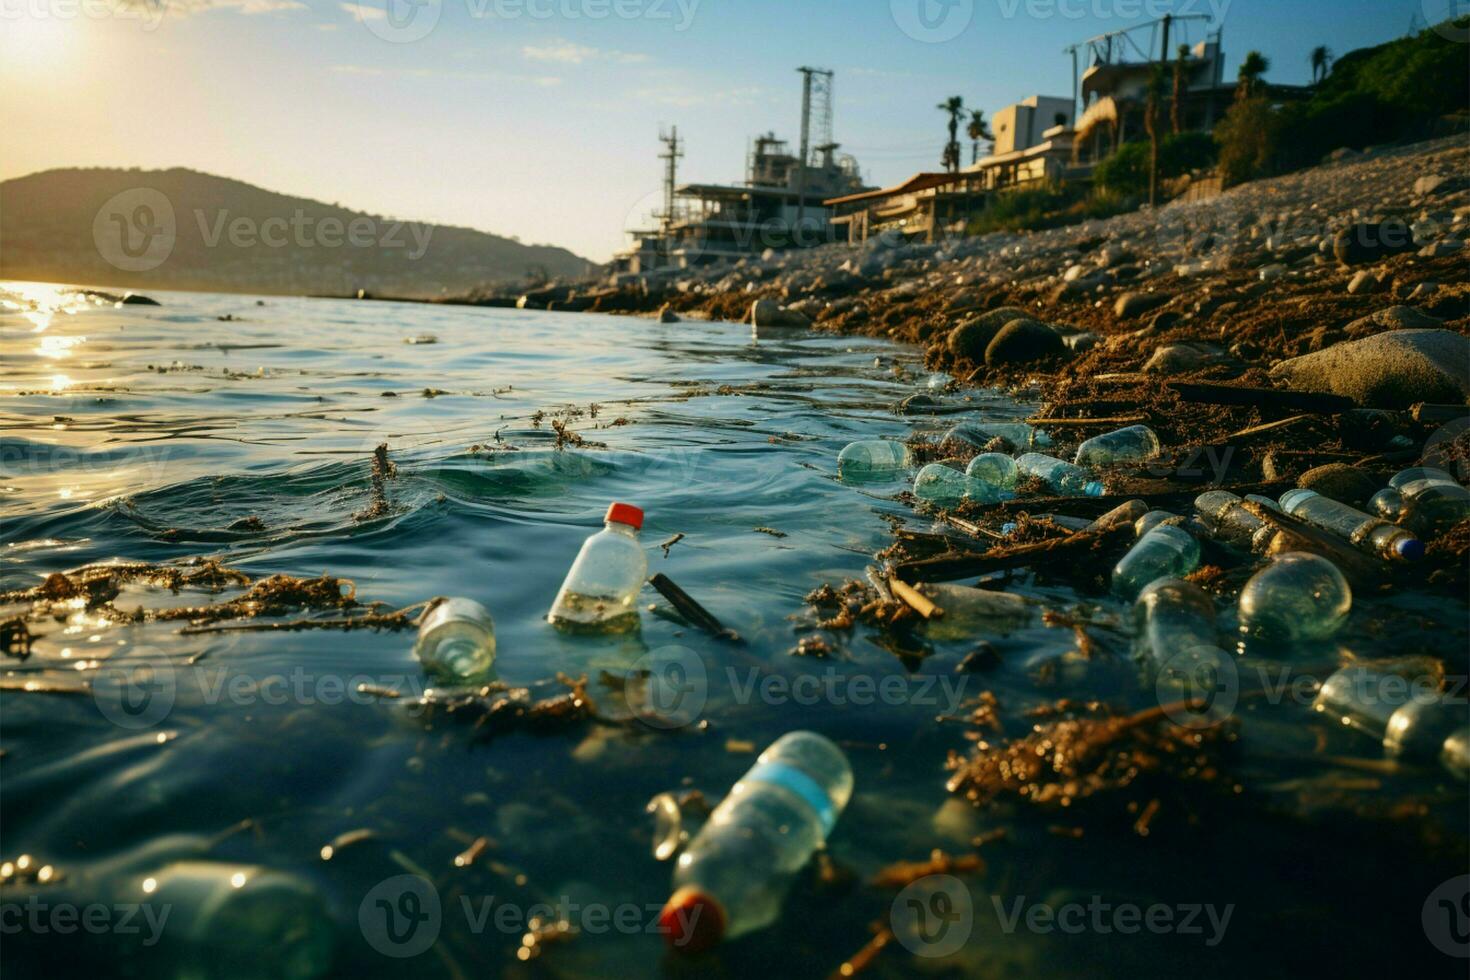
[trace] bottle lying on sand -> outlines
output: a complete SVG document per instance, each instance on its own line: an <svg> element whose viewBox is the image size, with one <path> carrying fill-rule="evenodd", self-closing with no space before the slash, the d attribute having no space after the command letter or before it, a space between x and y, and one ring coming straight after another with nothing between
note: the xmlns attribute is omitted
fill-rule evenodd
<svg viewBox="0 0 1470 980"><path fill-rule="evenodd" d="M1241 591L1238 602L1240 631L1248 639L1294 642L1324 640L1334 635L1346 621L1352 605L1352 593L1348 582L1336 565L1324 557L1302 552L1288 552L1279 556L1255 574Z"/></svg>
<svg viewBox="0 0 1470 980"><path fill-rule="evenodd" d="M1020 474L1015 460L1002 453L983 453L974 457L967 466L966 475L972 482L971 497L986 502L996 502L1014 498L1016 485Z"/></svg>
<svg viewBox="0 0 1470 980"><path fill-rule="evenodd" d="M1240 545L1258 553L1265 553L1276 530L1273 526L1257 517L1243 506L1243 498L1226 491L1208 491L1195 499L1195 508L1211 527L1216 537Z"/></svg>
<svg viewBox="0 0 1470 980"><path fill-rule="evenodd" d="M1308 489L1293 489L1282 495L1280 502L1285 513L1344 538L1360 550L1385 558L1404 561L1416 561L1424 556L1424 544L1407 530Z"/></svg>
<svg viewBox="0 0 1470 980"><path fill-rule="evenodd" d="M861 477L891 474L913 466L913 455L905 444L890 440L861 440L849 444L838 455L839 475L846 477Z"/></svg>
<svg viewBox="0 0 1470 980"><path fill-rule="evenodd" d="M1379 517L1397 523L1405 516L1405 500L1400 490L1408 484L1424 481L1459 485L1450 473L1442 469L1431 467L1413 467L1401 471L1389 479L1387 487L1376 494L1369 502L1369 509Z"/></svg>
<svg viewBox="0 0 1470 980"><path fill-rule="evenodd" d="M589 537L584 543L553 603L547 621L566 629L605 632L618 632L636 628L639 622L636 601L647 574L647 558L637 538L645 516L641 508L625 503L613 503L607 511L604 530Z"/></svg>
<svg viewBox="0 0 1470 980"><path fill-rule="evenodd" d="M1083 468L1056 458L1036 453L1028 453L1016 458L1017 467L1022 475L1039 479L1057 494L1068 496L1102 496L1105 490L1104 485Z"/></svg>
<svg viewBox="0 0 1470 980"><path fill-rule="evenodd" d="M1190 534L1178 526L1166 524L1154 528L1143 535L1115 566L1112 575L1113 591L1122 598L1132 601L1149 585L1162 578L1183 578L1199 566L1201 551L1198 541Z"/></svg>
<svg viewBox="0 0 1470 980"><path fill-rule="evenodd" d="M1375 495L1370 503L1371 510L1383 519L1399 523L1426 534L1447 529L1470 515L1470 492L1445 471L1433 468L1413 468L1401 472L1389 480L1389 487Z"/></svg>
<svg viewBox="0 0 1470 980"><path fill-rule="evenodd" d="M1002 438L1018 450L1049 447L1053 442L1047 433L1023 422L990 422L980 423L966 422L954 426L943 435L941 442L958 441L982 449L989 445L995 438Z"/></svg>
<svg viewBox="0 0 1470 980"><path fill-rule="evenodd" d="M1082 466L1095 466L1149 460L1159 455L1161 447L1158 437L1151 429L1143 425L1135 425L1094 437L1083 442L1077 449L1074 462Z"/></svg>
<svg viewBox="0 0 1470 980"><path fill-rule="evenodd" d="M721 941L768 926L778 917L784 895L793 877L824 844L852 794L853 772L841 750L822 735L799 731L784 735L762 753L757 762L733 788L680 856L673 877L674 891L660 915L659 926L671 948L685 952L699 952Z"/></svg>
<svg viewBox="0 0 1470 980"><path fill-rule="evenodd" d="M442 601L426 615L420 625L415 654L428 673L450 680L473 679L489 671L496 656L496 639L491 614L480 604L471 599L455 597Z"/></svg>
<svg viewBox="0 0 1470 980"><path fill-rule="evenodd" d="M942 463L932 463L925 466L916 474L913 485L913 493L918 499L942 508L954 507L969 497L972 486L970 479L962 472Z"/></svg>

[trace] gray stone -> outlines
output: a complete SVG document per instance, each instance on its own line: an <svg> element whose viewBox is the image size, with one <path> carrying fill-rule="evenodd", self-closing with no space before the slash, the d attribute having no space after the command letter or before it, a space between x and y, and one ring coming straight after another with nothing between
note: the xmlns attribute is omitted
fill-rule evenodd
<svg viewBox="0 0 1470 980"><path fill-rule="evenodd" d="M1023 317L1011 321L1001 328L986 349L985 361L988 366L1031 362L1036 360L1064 355L1068 351L1060 335L1048 325L1032 319Z"/></svg>
<svg viewBox="0 0 1470 980"><path fill-rule="evenodd" d="M1185 342L1159 346L1142 369L1147 373L1173 375L1194 372L1225 363L1231 363L1230 355L1211 343Z"/></svg>
<svg viewBox="0 0 1470 980"><path fill-rule="evenodd" d="M1356 265L1367 264L1414 249L1412 235L1406 223L1397 219L1378 222L1359 222L1337 233L1333 240L1333 252L1338 261L1345 265Z"/></svg>
<svg viewBox="0 0 1470 980"><path fill-rule="evenodd" d="M1361 508L1381 489L1380 481L1370 474L1353 466L1340 463L1334 463L1313 468L1302 474L1297 482L1299 487L1311 490L1337 501Z"/></svg>
<svg viewBox="0 0 1470 980"><path fill-rule="evenodd" d="M1383 286L1377 276L1366 270L1354 274L1347 287L1348 293L1354 295L1364 294L1378 291Z"/></svg>
<svg viewBox="0 0 1470 980"><path fill-rule="evenodd" d="M1062 339L1065 345L1074 353L1083 353L1096 347L1101 341L1100 335L1090 332L1079 332L1063 335Z"/></svg>
<svg viewBox="0 0 1470 980"><path fill-rule="evenodd" d="M758 299L753 302L751 308L751 323L758 328L791 328L804 329L811 327L811 319L803 313L785 308L772 299Z"/></svg>
<svg viewBox="0 0 1470 980"><path fill-rule="evenodd" d="M1324 350L1280 362L1271 369L1271 377L1299 390L1337 394L1354 399L1359 405L1381 408L1406 408L1417 402L1463 403L1470 394L1470 339L1442 328L1396 330L1334 345Z"/></svg>
<svg viewBox="0 0 1470 980"><path fill-rule="evenodd" d="M1344 329L1348 337L1355 338L1366 336L1387 330L1410 329L1427 329L1441 326L1443 321L1408 306L1395 305L1350 322Z"/></svg>
<svg viewBox="0 0 1470 980"><path fill-rule="evenodd" d="M1114 315L1120 319L1127 319L1144 314L1168 302L1172 297L1166 294L1130 292L1119 297L1114 306Z"/></svg>

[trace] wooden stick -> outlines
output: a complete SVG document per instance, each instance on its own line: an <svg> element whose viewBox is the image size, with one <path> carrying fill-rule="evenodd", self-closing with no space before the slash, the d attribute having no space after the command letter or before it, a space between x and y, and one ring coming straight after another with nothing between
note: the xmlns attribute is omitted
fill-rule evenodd
<svg viewBox="0 0 1470 980"><path fill-rule="evenodd" d="M663 573L657 573L648 582L674 606L681 616L698 628L718 638L730 640L739 640L738 634L724 626L716 617L690 596Z"/></svg>
<svg viewBox="0 0 1470 980"><path fill-rule="evenodd" d="M1132 526L1126 524L1094 532L1078 532L1065 538L1049 540L1033 544L994 548L982 555L944 557L906 562L897 566L894 573L906 579L923 582L952 580L1079 556L1093 549L1118 544L1135 536Z"/></svg>
<svg viewBox="0 0 1470 980"><path fill-rule="evenodd" d="M1224 437L1223 443L1228 444L1235 441L1247 440L1256 436L1270 433L1297 425L1312 420L1314 416L1303 414L1243 429Z"/></svg>
<svg viewBox="0 0 1470 980"><path fill-rule="evenodd" d="M1353 399L1338 395L1200 382L1169 381L1164 385L1177 393L1182 401L1195 403L1244 406L1316 414L1339 414L1358 407Z"/></svg>
<svg viewBox="0 0 1470 980"><path fill-rule="evenodd" d="M1412 406L1410 412L1414 421L1423 423L1440 424L1458 420L1470 416L1470 406L1439 404L1419 403Z"/></svg>
<svg viewBox="0 0 1470 980"><path fill-rule="evenodd" d="M894 575L889 575L888 583L894 595L910 606L925 619L942 618L943 610L926 597Z"/></svg>
<svg viewBox="0 0 1470 980"><path fill-rule="evenodd" d="M1116 426L1126 426L1146 422L1151 417L1145 414L1105 418L1071 418L1033 417L1026 420L1028 424L1039 426L1043 425L1053 427Z"/></svg>

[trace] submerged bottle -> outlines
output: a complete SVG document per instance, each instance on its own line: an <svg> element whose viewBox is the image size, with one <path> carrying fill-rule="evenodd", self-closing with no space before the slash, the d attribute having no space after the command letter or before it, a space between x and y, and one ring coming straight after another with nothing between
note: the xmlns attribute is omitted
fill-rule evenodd
<svg viewBox="0 0 1470 980"><path fill-rule="evenodd" d="M1293 642L1323 640L1332 637L1346 621L1352 605L1352 593L1348 582L1336 565L1322 556L1300 552L1287 552L1279 556L1252 577L1240 593L1238 610L1241 633L1249 639Z"/></svg>
<svg viewBox="0 0 1470 980"><path fill-rule="evenodd" d="M1024 422L994 422L978 423L968 422L955 425L942 436L942 442L953 440L983 449L996 438L1001 438L1018 449L1038 447L1045 448L1053 444L1050 435Z"/></svg>
<svg viewBox="0 0 1470 980"><path fill-rule="evenodd" d="M1195 655L1202 651L1218 650L1214 602L1197 585L1175 578L1166 578L1155 581L1142 590L1134 604L1135 654L1158 670L1180 655Z"/></svg>
<svg viewBox="0 0 1470 980"><path fill-rule="evenodd" d="M491 614L480 604L471 599L455 597L440 602L422 619L414 654L429 673L448 679L472 679L489 671L496 656L496 639Z"/></svg>
<svg viewBox="0 0 1470 980"><path fill-rule="evenodd" d="M1348 666L1340 669L1323 682L1313 703L1313 709L1344 725L1382 742L1387 735L1391 720L1397 711L1414 702L1430 702L1439 700L1440 694L1436 687L1395 673L1381 672L1364 666Z"/></svg>
<svg viewBox="0 0 1470 980"><path fill-rule="evenodd" d="M905 444L890 440L861 440L849 444L838 455L839 474L845 477L861 477L890 474L913 466L913 454Z"/></svg>
<svg viewBox="0 0 1470 980"><path fill-rule="evenodd" d="M1071 496L1101 496L1105 489L1103 484L1095 479L1083 468L1056 458L1036 453L1028 453L1016 458L1016 464L1021 474L1039 479L1057 494Z"/></svg>
<svg viewBox="0 0 1470 980"><path fill-rule="evenodd" d="M915 477L913 485L913 492L918 499L939 507L954 507L967 498L972 488L972 483L964 473L942 463L931 463L922 468Z"/></svg>
<svg viewBox="0 0 1470 980"><path fill-rule="evenodd" d="M625 503L613 503L607 511L604 530L586 539L548 613L548 622L563 628L614 632L635 628L638 622L636 600L647 574L647 558L637 538L645 516L641 508Z"/></svg>
<svg viewBox="0 0 1470 980"><path fill-rule="evenodd" d="M1407 530L1307 489L1294 489L1282 495L1280 504L1285 513L1344 538L1360 550L1386 558L1413 562L1423 557L1424 544Z"/></svg>
<svg viewBox="0 0 1470 980"><path fill-rule="evenodd" d="M1112 586L1115 593L1124 599L1133 600L1149 585L1161 578L1182 578L1199 566L1201 551L1198 541L1186 531L1174 525L1163 525L1154 528L1141 537L1115 567L1112 574Z"/></svg>
<svg viewBox="0 0 1470 980"><path fill-rule="evenodd" d="M1439 760L1447 741L1470 721L1466 701L1442 697L1431 700L1413 700L1397 709L1389 718L1383 742L1385 750L1391 756L1421 763Z"/></svg>
<svg viewBox="0 0 1470 980"><path fill-rule="evenodd" d="M854 790L851 768L840 749L821 735L800 730L781 737L762 753L756 764L736 784L680 856L673 876L674 892L659 916L659 927L671 947L684 952L698 952L719 942L769 925L778 917L784 894L794 876L824 843Z"/></svg>
<svg viewBox="0 0 1470 980"><path fill-rule="evenodd" d="M1143 425L1135 425L1094 437L1083 442L1077 449L1074 462L1079 465L1103 465L1152 459L1159 454L1161 447L1158 437L1151 429Z"/></svg>
<svg viewBox="0 0 1470 980"><path fill-rule="evenodd" d="M335 935L331 917L322 896L310 885L293 874L261 867L200 860L173 863L139 880L134 900L170 910L157 956L169 964L168 974L181 978L271 977L286 980L308 980L328 974L331 964Z"/></svg>
<svg viewBox="0 0 1470 980"><path fill-rule="evenodd" d="M1264 553L1275 533L1275 528L1246 509L1241 498L1227 491L1211 491L1200 495L1195 501L1196 510L1209 522L1218 537L1249 548L1254 552Z"/></svg>
<svg viewBox="0 0 1470 980"><path fill-rule="evenodd" d="M967 467L965 474L972 483L971 496L989 503L1013 498L1016 484L1019 478L1019 470L1013 458L1000 453L983 453L974 457Z"/></svg>

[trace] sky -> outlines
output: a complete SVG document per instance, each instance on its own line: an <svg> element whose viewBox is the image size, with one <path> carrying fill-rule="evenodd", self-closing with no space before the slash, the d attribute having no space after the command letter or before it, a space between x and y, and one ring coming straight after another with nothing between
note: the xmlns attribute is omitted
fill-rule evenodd
<svg viewBox="0 0 1470 980"><path fill-rule="evenodd" d="M464 225L606 260L658 202L662 177L659 129L677 125L685 144L680 181L729 182L742 178L749 139L767 130L797 141L802 64L835 70L835 136L872 184L889 184L938 165L946 127L936 103L953 94L990 114L1031 94L1070 95L1073 79L1066 45L1172 12L1206 14L1223 27L1228 79L1247 50L1258 49L1272 61L1268 79L1288 84L1309 81L1308 52L1321 43L1339 53L1402 36L1417 22L1441 19L1457 0L272 0L0 0L0 179L68 166L186 167L239 179L273 190L408 220ZM1191 42L1203 36L1198 22L1187 26Z"/></svg>

